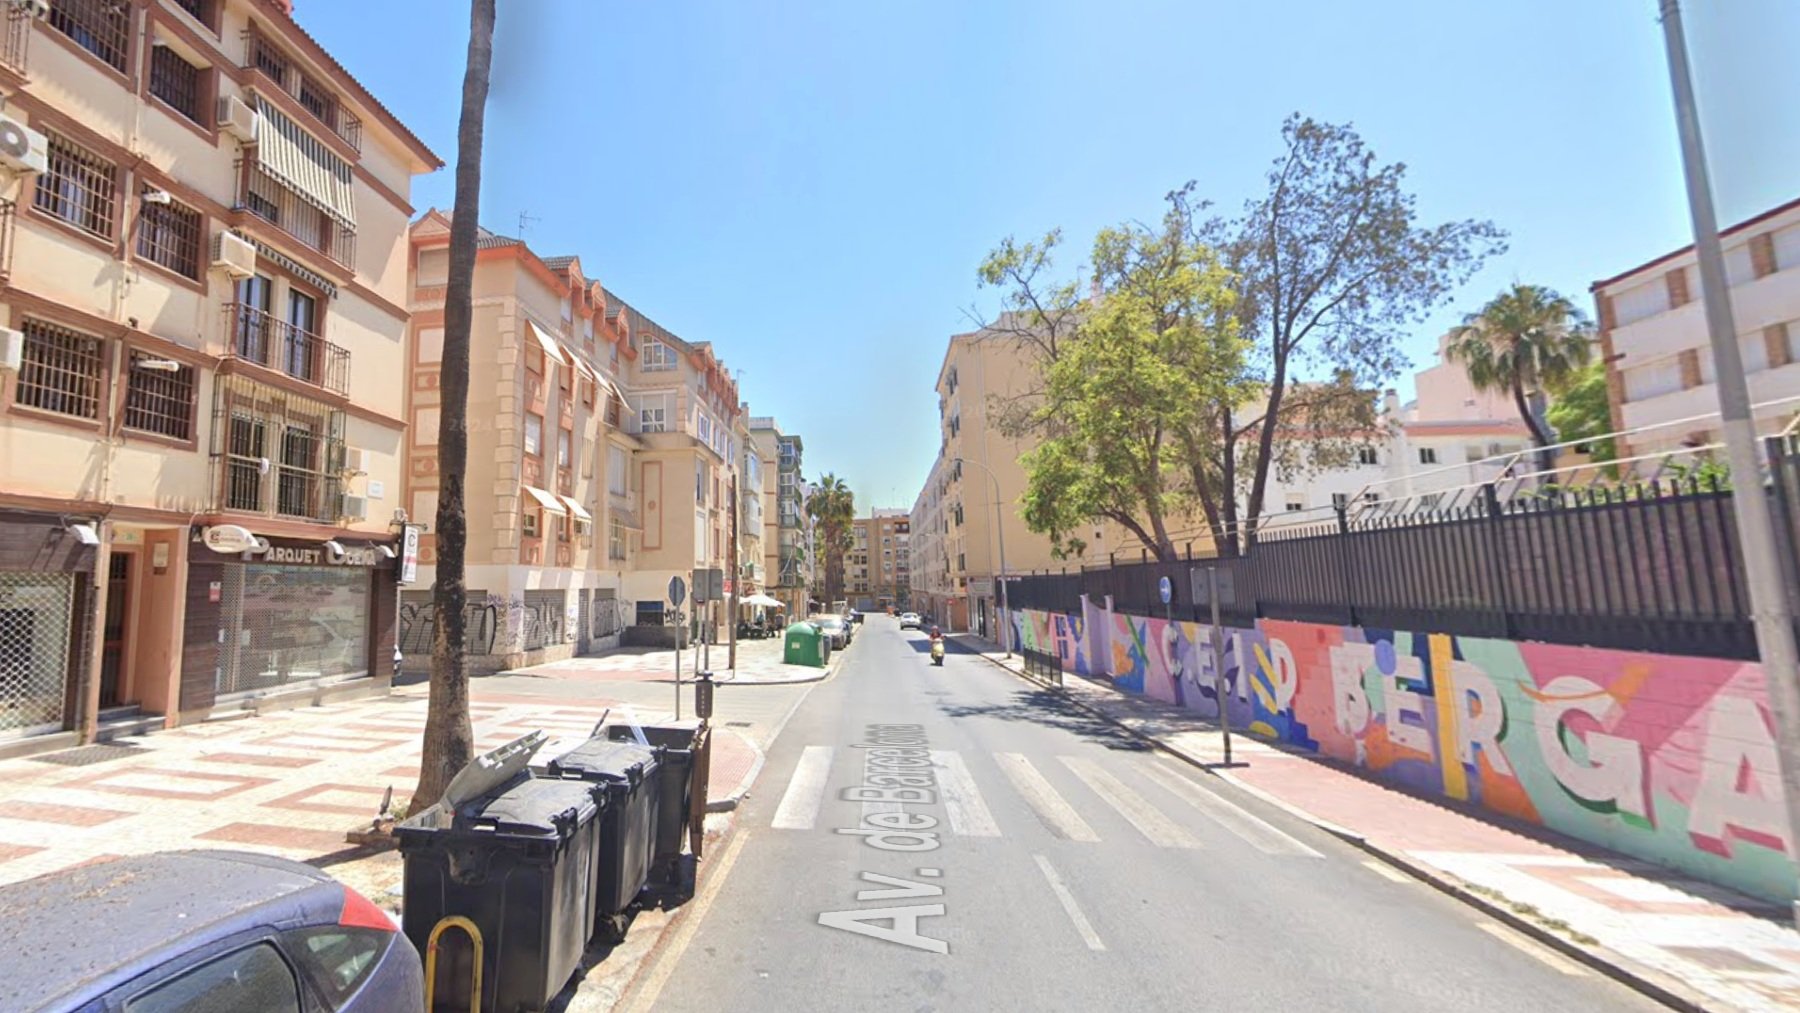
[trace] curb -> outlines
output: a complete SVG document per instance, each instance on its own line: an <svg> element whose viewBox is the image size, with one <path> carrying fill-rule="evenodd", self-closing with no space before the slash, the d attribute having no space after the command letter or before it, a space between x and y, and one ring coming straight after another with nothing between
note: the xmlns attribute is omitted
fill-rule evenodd
<svg viewBox="0 0 1800 1013"><path fill-rule="evenodd" d="M1648 997L1673 1008L1700 1013L1719 1008L1716 1003L1663 974L1641 966L1612 950L1578 944L1472 890L1459 880L1371 842L1366 836L1321 818L1215 768L1203 760L1133 728L1099 708L1066 693L1064 697L1072 706L1103 720L1206 773L1329 834L1548 947ZM1030 677L982 651L979 656L1031 685L1055 689L1052 684Z"/></svg>
<svg viewBox="0 0 1800 1013"><path fill-rule="evenodd" d="M766 753L747 737L741 733L727 729L719 729L736 736L747 744L755 753L754 759L749 769L736 786L721 799L708 799L705 808L706 813L725 813L733 811L737 808L764 766L766 759Z"/></svg>
<svg viewBox="0 0 1800 1013"><path fill-rule="evenodd" d="M842 664L841 660L851 648L847 647L833 652L831 661L817 673L799 677L775 679L758 679L742 680L735 678L717 681L720 686L731 685L753 686L774 685L792 685L814 683L824 681L834 675Z"/></svg>

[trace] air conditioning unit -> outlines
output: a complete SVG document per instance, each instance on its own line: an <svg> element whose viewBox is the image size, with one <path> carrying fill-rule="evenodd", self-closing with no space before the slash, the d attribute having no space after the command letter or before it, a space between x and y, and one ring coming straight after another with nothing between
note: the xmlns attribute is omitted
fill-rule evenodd
<svg viewBox="0 0 1800 1013"><path fill-rule="evenodd" d="M367 520L368 499L363 496L352 495L346 493L341 496L340 515L343 519L354 521Z"/></svg>
<svg viewBox="0 0 1800 1013"><path fill-rule="evenodd" d="M24 124L10 117L0 116L0 165L16 173L29 174L44 173L47 169L47 149L44 135L31 129Z"/></svg>
<svg viewBox="0 0 1800 1013"><path fill-rule="evenodd" d="M16 373L21 369L24 343L24 336L21 331L0 327L0 371L11 371Z"/></svg>
<svg viewBox="0 0 1800 1013"><path fill-rule="evenodd" d="M256 112L238 96L227 95L219 97L217 107L217 125L220 130L230 135L240 142L246 144L254 143L256 139Z"/></svg>
<svg viewBox="0 0 1800 1013"><path fill-rule="evenodd" d="M356 474L366 474L368 469L368 453L364 448L350 447L345 450L344 470Z"/></svg>
<svg viewBox="0 0 1800 1013"><path fill-rule="evenodd" d="M215 239L212 267L223 271L232 278L242 279L254 276L256 263L256 248L248 241L232 233L221 231Z"/></svg>

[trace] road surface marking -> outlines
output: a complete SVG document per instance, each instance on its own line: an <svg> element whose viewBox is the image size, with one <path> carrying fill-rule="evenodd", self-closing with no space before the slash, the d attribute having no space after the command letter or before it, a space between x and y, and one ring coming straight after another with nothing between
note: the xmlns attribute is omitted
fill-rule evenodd
<svg viewBox="0 0 1800 1013"><path fill-rule="evenodd" d="M772 828L806 830L814 827L822 804L834 750L827 746L806 746L771 823Z"/></svg>
<svg viewBox="0 0 1800 1013"><path fill-rule="evenodd" d="M1267 854L1322 858L1320 853L1211 790L1182 775L1153 762L1144 768L1151 777L1175 793L1184 797L1216 822L1241 839Z"/></svg>
<svg viewBox="0 0 1800 1013"><path fill-rule="evenodd" d="M1072 895L1057 872L1044 855L1034 855L1033 857L1065 911L1090 950L1104 951L1106 947L1080 909Z"/></svg>
<svg viewBox="0 0 1800 1013"><path fill-rule="evenodd" d="M945 808L953 833L969 836L999 837L1000 832L973 779L965 762L958 752L933 750L930 758L936 770L939 794Z"/></svg>
<svg viewBox="0 0 1800 1013"><path fill-rule="evenodd" d="M1102 799L1135 827L1153 843L1164 847L1199 849L1199 842L1145 799L1089 759L1078 757L1062 756L1059 760Z"/></svg>
<svg viewBox="0 0 1800 1013"><path fill-rule="evenodd" d="M732 834L716 865L705 872L696 897L677 910L677 922L660 956L644 978L636 996L627 1008L627 1013L649 1012L654 1009L661 992L678 966L750 835L750 828L745 827Z"/></svg>
<svg viewBox="0 0 1800 1013"><path fill-rule="evenodd" d="M1021 753L996 753L995 759L999 767L1049 830L1058 837L1081 842L1097 842L1099 838L1092 828L1075 811Z"/></svg>
<svg viewBox="0 0 1800 1013"><path fill-rule="evenodd" d="M1386 863L1374 860L1364 860L1361 864L1366 868L1391 881L1402 883L1409 883L1413 882L1412 878L1395 869Z"/></svg>
<svg viewBox="0 0 1800 1013"><path fill-rule="evenodd" d="M1482 922L1477 926L1492 936L1531 956L1562 974L1570 976L1581 976L1587 974L1586 968L1498 923Z"/></svg>

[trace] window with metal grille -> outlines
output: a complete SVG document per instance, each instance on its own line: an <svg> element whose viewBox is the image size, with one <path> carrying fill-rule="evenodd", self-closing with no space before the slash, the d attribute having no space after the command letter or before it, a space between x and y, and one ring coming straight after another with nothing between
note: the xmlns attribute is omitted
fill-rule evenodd
<svg viewBox="0 0 1800 1013"><path fill-rule="evenodd" d="M200 212L172 200L165 204L143 203L138 222L137 255L191 279L199 280L201 274L201 253L203 222Z"/></svg>
<svg viewBox="0 0 1800 1013"><path fill-rule="evenodd" d="M201 89L203 69L190 63L167 44L153 47L150 63L149 89L152 94L195 123L201 123Z"/></svg>
<svg viewBox="0 0 1800 1013"><path fill-rule="evenodd" d="M277 513L297 517L320 517L324 509L319 497L324 485L322 443L312 424L291 422L284 427L281 443L281 459L277 489Z"/></svg>
<svg viewBox="0 0 1800 1013"><path fill-rule="evenodd" d="M123 424L126 428L160 435L184 441L191 438L195 391L195 370L183 364L173 370L148 368L145 364L153 362L162 366L165 362L135 351L130 354L130 366L127 377Z"/></svg>
<svg viewBox="0 0 1800 1013"><path fill-rule="evenodd" d="M289 68L288 57L260 34L253 34L251 38L251 66L285 87Z"/></svg>
<svg viewBox="0 0 1800 1013"><path fill-rule="evenodd" d="M337 105L335 96L320 84L309 77L300 74L299 78L296 97L302 106L322 123L335 131L337 127Z"/></svg>
<svg viewBox="0 0 1800 1013"><path fill-rule="evenodd" d="M22 362L17 380L15 403L46 411L88 419L98 419L102 378L102 340L52 324L27 318L22 327L25 337Z"/></svg>
<svg viewBox="0 0 1800 1013"><path fill-rule="evenodd" d="M121 72L126 71L131 9L131 5L114 0L59 0L51 6L48 18L50 26L108 65Z"/></svg>
<svg viewBox="0 0 1800 1013"><path fill-rule="evenodd" d="M104 239L111 239L114 233L114 215L116 200L117 168L115 164L57 134L46 133L48 170L37 178L34 203L37 208Z"/></svg>
<svg viewBox="0 0 1800 1013"><path fill-rule="evenodd" d="M262 477L266 454L265 445L266 424L264 420L245 414L234 413L230 420L226 483L224 507L231 510L262 511Z"/></svg>
<svg viewBox="0 0 1800 1013"><path fill-rule="evenodd" d="M176 0L177 6L184 10L203 25L212 26L212 0Z"/></svg>

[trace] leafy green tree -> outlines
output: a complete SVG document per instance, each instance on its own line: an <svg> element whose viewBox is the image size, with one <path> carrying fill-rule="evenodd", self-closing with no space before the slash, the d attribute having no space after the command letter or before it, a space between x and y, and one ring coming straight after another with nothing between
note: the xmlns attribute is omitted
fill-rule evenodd
<svg viewBox="0 0 1800 1013"><path fill-rule="evenodd" d="M824 597L828 604L842 597L845 585L844 560L851 543L851 534L855 513L854 495L847 485L833 474L827 473L820 478L817 488L807 500L806 509L820 529L820 541L824 556L826 593Z"/></svg>
<svg viewBox="0 0 1800 1013"><path fill-rule="evenodd" d="M1549 469L1548 452L1541 450L1553 442L1544 422L1533 412L1530 397L1567 381L1591 358L1593 334L1583 314L1571 301L1547 287L1516 283L1452 330L1447 357L1463 365L1472 383L1478 390L1509 393L1539 452L1539 470Z"/></svg>
<svg viewBox="0 0 1800 1013"><path fill-rule="evenodd" d="M1614 440L1608 435L1613 429L1604 363L1596 361L1583 366L1552 388L1553 399L1545 417L1560 442L1584 441L1593 462L1613 461L1617 455Z"/></svg>

